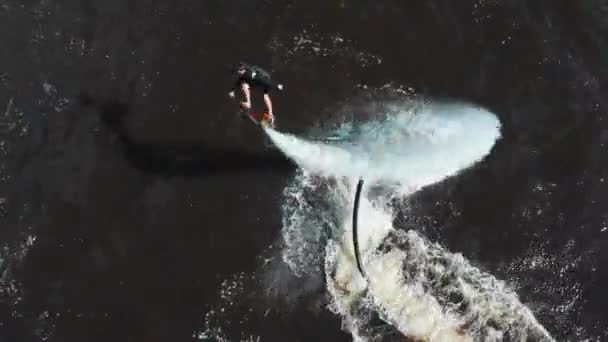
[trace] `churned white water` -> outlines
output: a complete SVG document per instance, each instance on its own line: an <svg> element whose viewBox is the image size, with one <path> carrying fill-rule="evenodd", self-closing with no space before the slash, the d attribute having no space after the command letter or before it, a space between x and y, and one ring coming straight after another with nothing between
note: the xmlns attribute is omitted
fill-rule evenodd
<svg viewBox="0 0 608 342"><path fill-rule="evenodd" d="M373 341L385 334L387 325L404 335L429 341L519 341L527 339L553 341L550 336L527 307L520 302L516 293L500 280L472 265L460 254L451 252L416 232L399 230L393 223L393 208L389 205L391 198L408 196L426 186L440 181L474 165L488 155L500 135L500 124L495 115L483 109L466 105L429 105L415 108L394 103L386 107L389 112L386 119L345 126L337 131L342 138L331 143L303 139L270 129L266 130L273 143L301 168L284 192L283 217L283 235L286 246L282 257L295 274L325 272L328 292L332 295L331 309L343 318L344 326L357 341ZM358 272L353 251L352 218L355 185L360 177L365 181L359 212L359 246L366 278Z"/></svg>

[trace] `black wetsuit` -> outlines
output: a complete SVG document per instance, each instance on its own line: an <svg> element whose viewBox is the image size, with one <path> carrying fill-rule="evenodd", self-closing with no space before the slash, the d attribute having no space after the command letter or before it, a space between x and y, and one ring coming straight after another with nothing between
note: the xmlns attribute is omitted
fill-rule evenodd
<svg viewBox="0 0 608 342"><path fill-rule="evenodd" d="M269 73L261 68L253 65L249 65L245 64L245 73L239 76L234 85L232 89L233 91L237 88L240 87L243 82L247 83L250 87L255 88L261 88L265 94L269 93L271 90L278 89L277 85L273 82Z"/></svg>

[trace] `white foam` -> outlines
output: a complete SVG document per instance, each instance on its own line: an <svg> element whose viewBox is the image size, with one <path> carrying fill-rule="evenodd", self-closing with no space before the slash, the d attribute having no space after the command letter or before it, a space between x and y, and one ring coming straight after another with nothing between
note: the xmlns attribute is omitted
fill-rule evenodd
<svg viewBox="0 0 608 342"><path fill-rule="evenodd" d="M394 194L372 196L366 189L362 195L359 213L359 244L368 282L359 274L354 258L351 225L351 218L355 183L359 177L364 178L367 190L373 184L390 185L397 195L406 196L425 186L441 181L473 165L487 155L500 135L500 123L494 115L483 109L459 105L443 105L423 106L421 111L406 109L397 102L389 107L393 115L384 121L363 123L354 132L349 125L343 142L331 144L309 141L268 129L268 134L276 146L302 168L285 191L283 235L287 246L282 256L296 273L316 272L323 256L322 265L325 269L328 289L334 300L330 309L343 316L345 329L350 331L357 342L371 339L372 324L366 312L375 311L404 335L432 341L501 341L507 336L522 338L533 335L540 340L551 340L549 335L517 297L505 284L471 265L459 254L451 253L412 231L395 234L392 209L386 205Z"/></svg>
<svg viewBox="0 0 608 342"><path fill-rule="evenodd" d="M500 123L494 115L480 108L458 106L436 105L419 112L395 110L398 114L382 122L364 124L359 135L353 136L348 144L332 145L309 141L268 129L267 133L277 147L304 169L309 172L324 176L342 176L352 178L363 177L367 183L378 182L399 184L403 193L407 194L452 175L465 168L470 166L488 154L494 143L500 137Z"/></svg>

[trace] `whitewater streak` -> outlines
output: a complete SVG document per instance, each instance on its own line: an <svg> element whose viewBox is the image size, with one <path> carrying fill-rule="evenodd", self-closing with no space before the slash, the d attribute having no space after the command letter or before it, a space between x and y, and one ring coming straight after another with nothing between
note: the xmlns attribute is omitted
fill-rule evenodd
<svg viewBox="0 0 608 342"><path fill-rule="evenodd" d="M480 108L454 107L447 105L435 105L419 112L401 111L396 103L388 108L396 114L381 122L372 122L364 123L359 131L349 137L349 143L334 145L312 142L272 130L266 130L276 146L306 171L325 176L342 176L352 178L363 177L367 183L381 182L398 183L404 187L403 191L408 194L424 186L437 182L470 166L487 155L499 136L500 123L495 116Z"/></svg>
<svg viewBox="0 0 608 342"><path fill-rule="evenodd" d="M387 120L362 122L355 131L350 125L337 130L343 141L331 144L305 140L270 129L265 130L276 146L302 168L285 191L283 210L283 235L286 245L283 257L295 273L314 272L320 264L325 270L329 293L334 299L331 309L342 315L346 327L356 340L373 340L386 334L386 329L379 328L371 313L375 312L403 335L429 341L496 341L533 339L552 341L551 337L535 319L530 310L519 302L517 295L502 282L474 267L459 254L452 253L412 231L398 231L393 225L393 209L388 204L393 196L407 196L423 187L440 181L474 165L488 154L500 135L500 123L494 115L483 109L464 105L429 105L414 109L398 102L386 107ZM352 204L355 184L361 176L367 185L361 197L359 239L363 266L369 276L363 280L356 267L351 236ZM392 193L385 195L370 192L370 185L389 185Z"/></svg>

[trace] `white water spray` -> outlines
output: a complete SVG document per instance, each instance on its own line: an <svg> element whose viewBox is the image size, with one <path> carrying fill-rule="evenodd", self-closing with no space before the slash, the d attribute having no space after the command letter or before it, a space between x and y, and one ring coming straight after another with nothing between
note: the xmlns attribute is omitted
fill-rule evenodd
<svg viewBox="0 0 608 342"><path fill-rule="evenodd" d="M398 183L404 186L404 194L408 194L422 187L439 181L473 164L488 154L499 135L500 124L496 117L483 109L464 107L434 106L420 112L399 111L398 105L393 105L391 110L398 115L389 118L382 122L372 122L363 124L358 132L349 137L349 143L331 145L311 142L272 130L266 130L276 146L305 170L309 172L325 176L342 176L350 178L363 177L367 183L379 182Z"/></svg>
<svg viewBox="0 0 608 342"><path fill-rule="evenodd" d="M388 196L370 196L366 190L361 197L359 242L365 270L368 275L367 281L361 277L355 264L351 234L351 219L354 185L359 177L364 178L367 185L390 185L394 195L407 196L423 187L440 181L472 166L487 155L500 135L500 123L494 115L482 109L469 106L441 105L428 106L419 111L408 110L399 104L389 106L392 116L383 121L363 123L356 132L341 132L345 140L334 145L304 140L269 129L267 133L277 147L302 168L285 192L283 235L286 243L284 258L295 273L315 272L319 267L324 267L330 292L334 300L332 309L343 317L346 328L350 330L356 340L374 340L379 333L368 312L375 312L404 335L430 341L490 341L519 340L527 337L551 341L550 336L536 320L532 314L502 282L480 271L458 254L454 254L427 240L414 231L399 232L392 226L393 210L386 205Z"/></svg>

